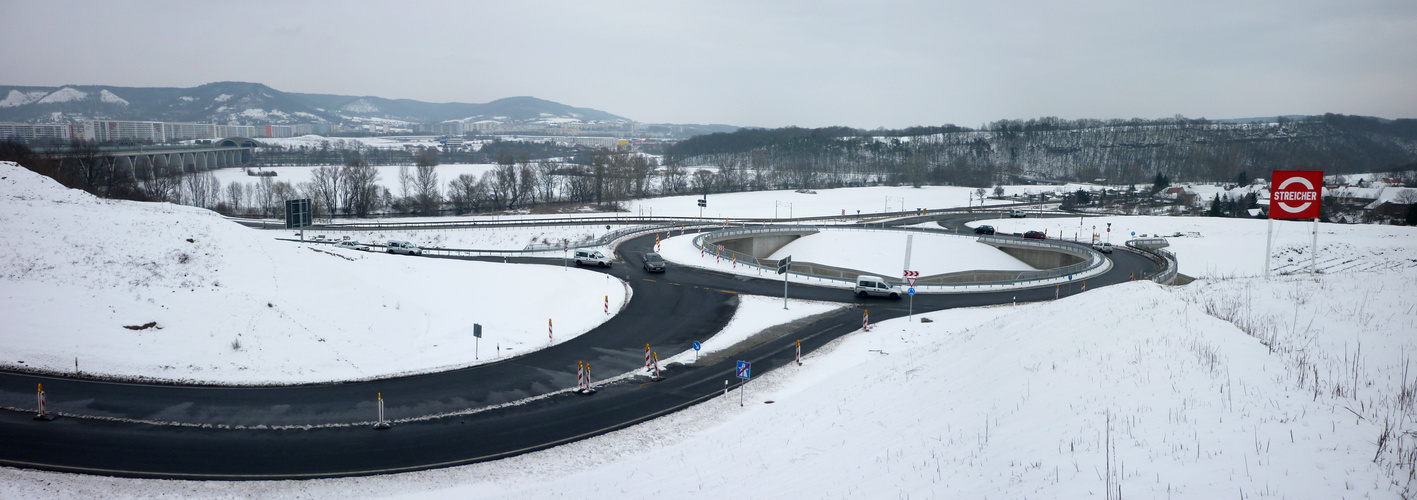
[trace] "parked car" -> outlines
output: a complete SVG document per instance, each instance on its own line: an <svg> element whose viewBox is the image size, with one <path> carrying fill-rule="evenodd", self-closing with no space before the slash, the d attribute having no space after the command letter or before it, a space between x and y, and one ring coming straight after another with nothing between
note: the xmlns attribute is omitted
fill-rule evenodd
<svg viewBox="0 0 1417 500"><path fill-rule="evenodd" d="M389 240L386 245L386 253L397 253L411 255L421 255L423 250L419 247L407 241Z"/></svg>
<svg viewBox="0 0 1417 500"><path fill-rule="evenodd" d="M1042 232L1036 231L1028 231L1023 234L1023 238L1030 239L1046 239L1046 235Z"/></svg>
<svg viewBox="0 0 1417 500"><path fill-rule="evenodd" d="M369 249L368 245L363 244L356 240L345 240L337 243L336 245L337 247L355 250L368 251Z"/></svg>
<svg viewBox="0 0 1417 500"><path fill-rule="evenodd" d="M1013 209L1010 213L1010 218L1025 218L1027 214L1026 212L1020 209Z"/></svg>
<svg viewBox="0 0 1417 500"><path fill-rule="evenodd" d="M595 264L604 267L608 267L612 265L612 260L599 251L586 249L576 249L574 256L574 261L577 265L590 264Z"/></svg>
<svg viewBox="0 0 1417 500"><path fill-rule="evenodd" d="M1109 254L1113 252L1113 244L1106 242L1097 242L1092 245L1093 249L1103 253L1109 253Z"/></svg>
<svg viewBox="0 0 1417 500"><path fill-rule="evenodd" d="M647 272L664 272L666 269L666 265L664 260L658 253L652 252L647 252L642 255L643 267Z"/></svg>
<svg viewBox="0 0 1417 500"><path fill-rule="evenodd" d="M893 299L898 299L905 294L905 290L899 286L892 286L879 276L861 275L856 278L856 285L853 290L857 296L864 299L870 296L884 296Z"/></svg>
<svg viewBox="0 0 1417 500"><path fill-rule="evenodd" d="M974 232L977 234L993 235L997 232L994 227L990 225L982 225L974 228Z"/></svg>

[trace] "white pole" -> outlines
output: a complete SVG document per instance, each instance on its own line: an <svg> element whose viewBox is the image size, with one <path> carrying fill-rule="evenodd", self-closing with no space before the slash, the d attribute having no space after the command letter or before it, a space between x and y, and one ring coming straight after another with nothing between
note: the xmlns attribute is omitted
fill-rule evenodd
<svg viewBox="0 0 1417 500"><path fill-rule="evenodd" d="M1266 242L1266 248L1264 258L1264 274L1265 278L1268 278L1270 274L1270 266L1271 252L1272 238L1273 218L1268 218L1268 226Z"/></svg>
<svg viewBox="0 0 1417 500"><path fill-rule="evenodd" d="M1311 273L1316 274L1317 272L1317 265L1316 261L1317 257L1317 237L1319 218L1315 217L1313 225L1313 230L1311 258Z"/></svg>

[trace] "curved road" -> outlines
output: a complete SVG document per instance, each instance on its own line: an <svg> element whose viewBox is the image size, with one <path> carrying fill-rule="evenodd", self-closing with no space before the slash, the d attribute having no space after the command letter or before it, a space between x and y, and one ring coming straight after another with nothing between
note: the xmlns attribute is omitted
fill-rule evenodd
<svg viewBox="0 0 1417 500"><path fill-rule="evenodd" d="M664 370L664 379L656 383L642 377L597 387L597 395L561 393L502 408L498 405L575 386L577 360L589 361L599 378L642 369L644 343L663 353L682 352L721 329L735 311L738 293L780 297L782 283L677 266L662 275L648 275L633 263L654 244L650 235L620 244L622 262L605 271L631 283L634 298L614 318L586 334L547 349L493 363L439 373L360 382L273 387L236 387L122 383L0 372L0 406L33 409L36 383L45 384L51 411L108 418L63 418L48 422L32 420L32 412L0 411L0 465L123 476L216 479L265 479L345 476L427 469L502 458L612 431L721 395L726 380L736 387L735 359L752 361L757 375L791 362L798 337L806 353L859 328L861 313L853 307L823 316L773 340ZM1054 289L1047 288L961 295L916 295L916 314L950 308L1053 299ZM791 284L790 298L866 304L874 322L906 315L906 301L857 300L846 290ZM1129 280L1129 271L1151 271L1155 264L1141 256L1121 251L1112 254L1114 269L1089 281L1095 287ZM376 392L385 395L386 418L401 421L388 431L372 431ZM561 265L561 259L512 259L516 262ZM970 217L957 217L941 223L956 228ZM1079 292L1064 285L1064 295Z"/></svg>

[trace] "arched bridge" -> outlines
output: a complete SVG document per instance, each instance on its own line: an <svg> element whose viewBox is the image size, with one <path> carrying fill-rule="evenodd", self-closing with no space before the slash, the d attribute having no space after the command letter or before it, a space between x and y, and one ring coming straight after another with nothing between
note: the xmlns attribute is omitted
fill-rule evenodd
<svg viewBox="0 0 1417 500"><path fill-rule="evenodd" d="M218 168L239 166L251 162L255 149L264 145L255 139L243 137L231 137L213 140L209 143L189 145L152 145L105 147L99 148L99 155L110 159L119 170L132 172L140 168L145 168L160 172L169 169L180 169L186 172L199 172ZM74 152L60 150L49 153L58 156L72 156Z"/></svg>
<svg viewBox="0 0 1417 500"><path fill-rule="evenodd" d="M138 150L114 151L110 153L119 167L131 169L144 164L153 168L180 168L188 172L196 172L241 165L251 161L255 148L263 145L254 139L242 137L231 137L212 141L208 144L199 144L187 146L143 146Z"/></svg>

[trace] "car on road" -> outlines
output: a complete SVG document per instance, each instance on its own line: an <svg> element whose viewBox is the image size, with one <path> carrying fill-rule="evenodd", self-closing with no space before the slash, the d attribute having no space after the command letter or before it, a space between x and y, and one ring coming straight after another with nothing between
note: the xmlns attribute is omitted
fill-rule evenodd
<svg viewBox="0 0 1417 500"><path fill-rule="evenodd" d="M652 252L649 252L642 254L643 267L646 272L664 272L666 269L666 265L664 260L658 253Z"/></svg>
<svg viewBox="0 0 1417 500"><path fill-rule="evenodd" d="M1097 242L1092 245L1093 249L1103 253L1109 253L1109 254L1113 252L1113 245L1108 242Z"/></svg>
<svg viewBox="0 0 1417 500"><path fill-rule="evenodd" d="M898 299L906 293L904 289L899 286L893 286L880 277L868 275L861 275L856 278L856 284L853 290L858 297L863 299L869 296L881 296L888 297L892 299Z"/></svg>
<svg viewBox="0 0 1417 500"><path fill-rule="evenodd" d="M421 248L407 241L393 240L389 240L386 244L386 253L397 253L409 255L421 255L423 253Z"/></svg>
<svg viewBox="0 0 1417 500"><path fill-rule="evenodd" d="M578 265L591 264L595 264L601 267L608 267L612 265L612 260L599 251L587 249L576 249L573 261Z"/></svg>
<svg viewBox="0 0 1417 500"><path fill-rule="evenodd" d="M990 225L982 225L975 228L974 231L977 234L993 235L997 232L994 227Z"/></svg>
<svg viewBox="0 0 1417 500"><path fill-rule="evenodd" d="M1024 218L1028 215L1026 212L1020 209L1013 209L1010 213L1010 218Z"/></svg>
<svg viewBox="0 0 1417 500"><path fill-rule="evenodd" d="M1042 232L1036 231L1028 231L1023 234L1023 238L1028 239L1046 239L1046 235Z"/></svg>
<svg viewBox="0 0 1417 500"><path fill-rule="evenodd" d="M355 250L368 251L369 249L368 245L363 244L356 240L345 240L337 243L336 245L337 247Z"/></svg>

